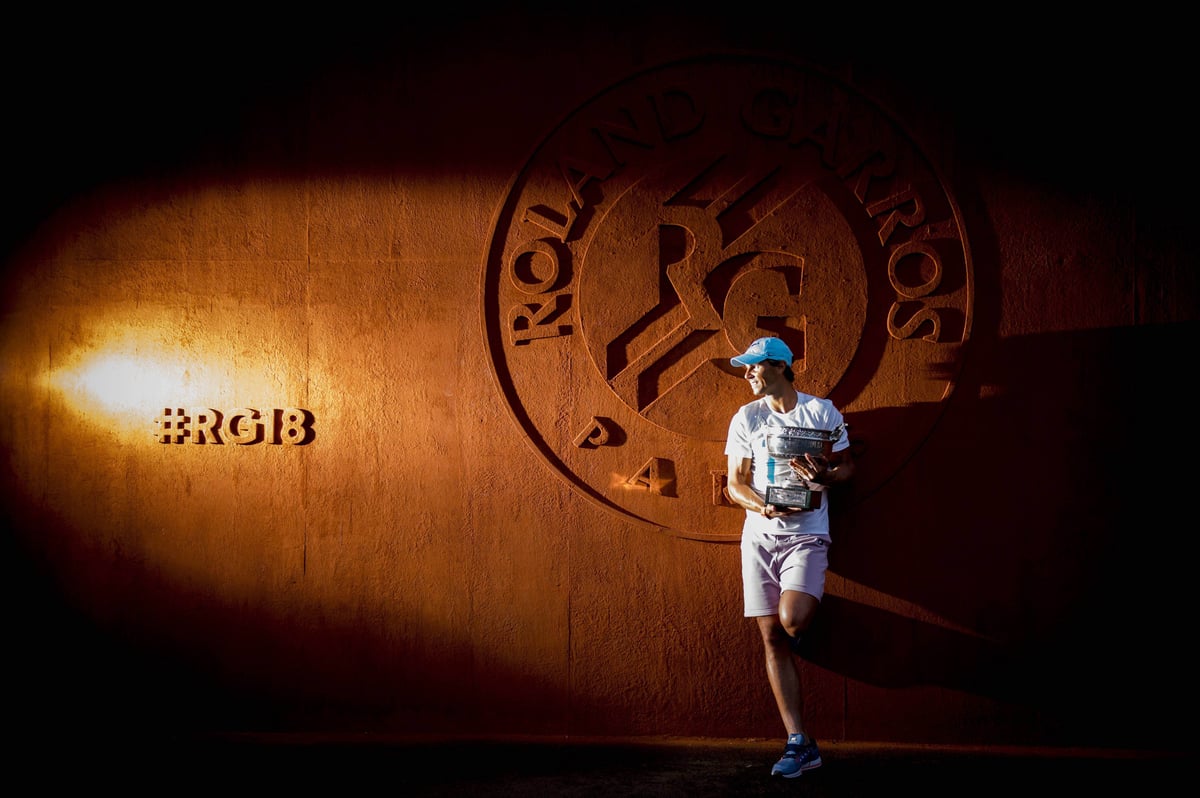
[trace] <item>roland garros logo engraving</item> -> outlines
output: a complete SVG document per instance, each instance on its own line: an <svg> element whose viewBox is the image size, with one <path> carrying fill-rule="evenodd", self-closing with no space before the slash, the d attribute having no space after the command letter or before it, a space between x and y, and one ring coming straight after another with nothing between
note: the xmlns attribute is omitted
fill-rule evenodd
<svg viewBox="0 0 1200 798"><path fill-rule="evenodd" d="M855 495L861 500L901 469L932 430L954 382L971 324L973 287L969 249L957 205L935 168L901 127L873 102L825 74L793 63L734 56L689 60L651 69L610 88L570 114L536 149L514 181L496 217L482 280L483 321L495 377L513 417L550 468L586 497L623 516L682 537L705 540L737 540L742 514L724 496L726 426L736 408L754 398L729 358L763 335L779 335L793 348L798 388L834 400L846 415L859 455Z"/></svg>

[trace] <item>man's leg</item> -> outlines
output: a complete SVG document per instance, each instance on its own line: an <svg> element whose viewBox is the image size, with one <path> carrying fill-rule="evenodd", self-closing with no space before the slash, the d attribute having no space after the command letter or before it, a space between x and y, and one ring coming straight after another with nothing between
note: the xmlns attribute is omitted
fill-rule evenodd
<svg viewBox="0 0 1200 798"><path fill-rule="evenodd" d="M791 650L792 639L775 616L764 616L757 619L764 646L766 668L769 682L784 726L788 734L803 733L802 722L802 697L800 675Z"/></svg>
<svg viewBox="0 0 1200 798"><path fill-rule="evenodd" d="M767 672L781 718L788 733L784 753L772 768L771 775L786 778L796 778L805 772L821 766L822 762L816 743L803 731L802 720L803 702L799 670L792 652L793 639L774 616L758 618L759 629L763 637Z"/></svg>

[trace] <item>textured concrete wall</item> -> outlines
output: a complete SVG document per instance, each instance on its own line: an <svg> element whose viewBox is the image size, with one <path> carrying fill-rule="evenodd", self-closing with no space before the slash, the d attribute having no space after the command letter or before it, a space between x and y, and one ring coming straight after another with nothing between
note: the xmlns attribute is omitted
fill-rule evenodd
<svg viewBox="0 0 1200 798"><path fill-rule="evenodd" d="M284 35L273 28L173 30L157 38L56 36L52 59L13 54L32 79L13 79L12 185L0 335L0 398L17 725L76 728L773 737L781 734L753 625L742 617L736 540L742 516L721 497L725 421L750 394L727 360L758 334L781 333L799 354L799 387L834 398L848 414L860 468L856 486L835 496L835 542L818 648L804 668L809 726L822 739L1169 746L1168 708L1192 690L1183 662L1182 472L1168 464L1195 441L1182 404L1197 337L1196 249L1177 196L1196 176L1169 46L1137 68L1112 63L1098 47L1053 47L1053 34L978 42L793 15L729 20L617 11L557 18L532 13L341 26Z"/></svg>

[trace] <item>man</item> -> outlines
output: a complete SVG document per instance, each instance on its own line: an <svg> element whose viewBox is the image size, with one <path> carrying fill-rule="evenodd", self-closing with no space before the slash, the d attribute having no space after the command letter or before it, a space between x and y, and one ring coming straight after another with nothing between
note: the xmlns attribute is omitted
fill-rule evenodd
<svg viewBox="0 0 1200 798"><path fill-rule="evenodd" d="M755 618L764 644L767 675L787 736L784 754L772 768L771 775L793 778L822 764L816 741L805 732L802 720L801 675L794 654L823 597L830 541L828 493L822 488L851 479L854 471L843 414L828 400L800 392L793 387L793 353L780 338L768 337L755 340L742 355L730 359L733 365L745 367L745 378L757 399L739 408L730 423L725 452L728 459L728 494L746 510L741 539L741 553L745 616ZM767 436L781 426L828 432L832 442L828 458L819 453L789 458L787 465L797 482L818 492L820 499L811 510L768 505L765 498L768 485L778 481L782 465L768 453Z"/></svg>

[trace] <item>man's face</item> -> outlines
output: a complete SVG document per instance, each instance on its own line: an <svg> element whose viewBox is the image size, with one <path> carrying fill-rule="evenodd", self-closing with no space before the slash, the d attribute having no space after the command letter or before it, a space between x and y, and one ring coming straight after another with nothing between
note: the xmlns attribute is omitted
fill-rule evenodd
<svg viewBox="0 0 1200 798"><path fill-rule="evenodd" d="M781 382L786 382L783 377L783 364L768 359L755 364L746 366L744 375L750 386L755 396L760 396L770 393L779 386Z"/></svg>

